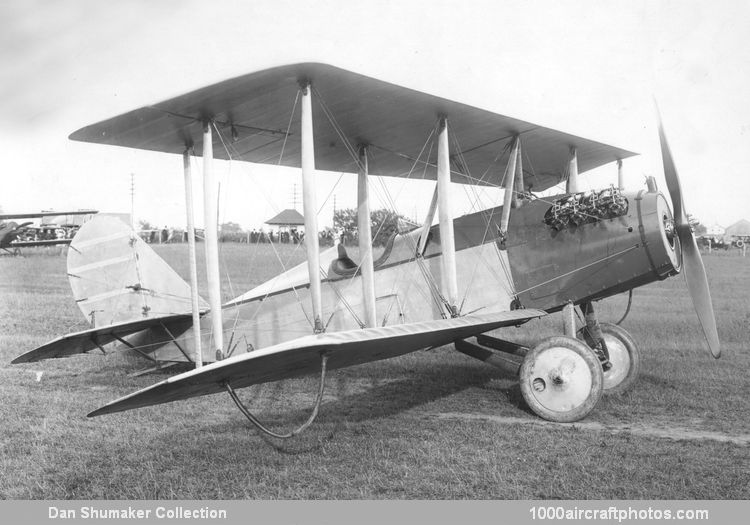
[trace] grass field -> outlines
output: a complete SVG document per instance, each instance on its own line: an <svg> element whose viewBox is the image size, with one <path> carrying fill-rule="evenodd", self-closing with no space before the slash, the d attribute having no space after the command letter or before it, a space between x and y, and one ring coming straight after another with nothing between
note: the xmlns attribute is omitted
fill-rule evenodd
<svg viewBox="0 0 750 525"><path fill-rule="evenodd" d="M287 444L261 438L236 410L227 395L217 395L88 420L85 414L111 400L163 379L165 375L127 376L147 364L135 355L89 355L18 366L8 364L15 356L64 333L85 328L83 317L69 294L64 257L40 249L22 258L0 257L0 497L8 499L106 498L111 499L298 499L508 499L531 498L600 499L749 499L750 491L750 258L721 254L704 256L712 289L724 355L715 362L705 349L682 277L635 290L633 310L623 325L637 339L643 355L642 374L634 389L623 397L605 397L582 424L558 425L541 422L524 407L517 384L501 372L446 347L331 373L319 419L303 436ZM286 429L303 421L315 397L317 377L253 387L240 392L257 414L274 428ZM226 296L238 294L280 270L279 258L288 265L302 261L302 252L286 245L277 256L266 249L252 254L246 245L227 244L222 249ZM558 315L503 332L501 336L529 342L560 331ZM183 275L187 274L185 246L165 245L155 249ZM617 320L626 306L625 296L602 302L602 320Z"/></svg>

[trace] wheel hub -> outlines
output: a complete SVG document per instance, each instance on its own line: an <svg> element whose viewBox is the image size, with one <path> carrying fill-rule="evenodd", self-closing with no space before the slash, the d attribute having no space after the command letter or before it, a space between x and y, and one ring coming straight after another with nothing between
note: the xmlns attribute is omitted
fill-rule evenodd
<svg viewBox="0 0 750 525"><path fill-rule="evenodd" d="M592 386L592 379L588 368L584 359L575 352L569 349L561 347L556 347L547 350L539 355L533 370L531 382L534 394L538 402L549 410L562 412L571 410L585 403L589 396Z"/></svg>

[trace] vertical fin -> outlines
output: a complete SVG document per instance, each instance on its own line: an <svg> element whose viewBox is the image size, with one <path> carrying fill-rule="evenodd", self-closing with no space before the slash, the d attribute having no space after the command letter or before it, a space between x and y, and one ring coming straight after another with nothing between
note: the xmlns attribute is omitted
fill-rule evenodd
<svg viewBox="0 0 750 525"><path fill-rule="evenodd" d="M191 312L190 286L126 224L115 217L98 216L83 225L72 241L67 260L69 279L74 298L85 317L96 327L150 318ZM201 307L206 308L206 303L201 299Z"/></svg>

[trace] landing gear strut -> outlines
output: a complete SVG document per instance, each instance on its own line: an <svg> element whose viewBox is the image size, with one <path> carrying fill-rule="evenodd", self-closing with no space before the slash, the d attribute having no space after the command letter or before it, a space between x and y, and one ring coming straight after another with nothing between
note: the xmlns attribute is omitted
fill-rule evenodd
<svg viewBox="0 0 750 525"><path fill-rule="evenodd" d="M604 374L604 394L621 394L628 390L636 380L640 369L640 357L638 349L632 337L622 327L609 323L600 323L597 318L592 303L585 303L580 306L586 321L586 325L578 331L578 338L582 340L597 353L601 361Z"/></svg>
<svg viewBox="0 0 750 525"><path fill-rule="evenodd" d="M570 302L562 311L564 336L547 337L531 349L486 335L477 336L476 343L466 340L456 341L456 350L483 361L519 377L521 392L529 408L542 418L557 422L573 422L584 418L593 410L603 393L621 393L627 390L637 378L640 365L639 353L633 339L625 330L614 324L598 322L592 303L584 303L581 307L587 324L577 332L574 305Z"/></svg>

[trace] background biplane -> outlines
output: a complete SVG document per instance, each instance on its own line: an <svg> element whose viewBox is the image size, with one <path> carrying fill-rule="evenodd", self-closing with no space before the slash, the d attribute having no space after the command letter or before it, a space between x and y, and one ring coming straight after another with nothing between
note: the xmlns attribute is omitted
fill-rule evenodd
<svg viewBox="0 0 750 525"><path fill-rule="evenodd" d="M76 221L73 217L97 214L97 210L79 210L59 212L54 211L34 213L8 214L0 214L0 249L11 254L18 254L20 248L29 247L70 244L72 238L80 226L80 221ZM8 219L33 219L51 217L56 219L55 223L32 227L33 221L24 222L19 224Z"/></svg>
<svg viewBox="0 0 750 525"><path fill-rule="evenodd" d="M203 157L205 241L209 302L198 297L194 242L189 242L191 284L185 282L126 226L101 218L83 226L71 245L67 267L76 302L93 326L88 330L62 337L16 358L15 363L130 347L156 363L193 361L197 368L110 403L90 415L101 415L225 390L251 422L263 428L238 398L234 389L319 372L322 381L312 420L322 399L326 371L453 343L463 352L518 374L524 398L537 415L555 421L575 421L592 411L603 391L621 392L633 384L639 369L637 345L622 328L598 321L594 302L685 270L691 295L711 353L719 357L719 343L703 265L686 217L677 173L661 126L660 137L664 169L675 215L655 185L631 193L615 186L598 191L578 191L578 173L635 155L629 151L451 101L323 64L295 64L248 74L94 124L72 133L71 139L183 155L188 231L193 231L192 190L192 155L198 149ZM341 246L321 252L316 242L306 242L307 261L223 305L220 300L214 158L299 167L302 173L305 231L318 232L315 169L357 172L361 261L355 263ZM368 178L373 175L436 180L429 211L421 227L393 235L381 256L373 260L369 231ZM488 331L525 322L559 310L564 314L562 335L545 339L529 348L487 335ZM454 219L451 210L452 186L505 188L503 202ZM550 197L534 195L563 182L567 192ZM580 307L586 323L579 332L575 320L575 306Z"/></svg>

